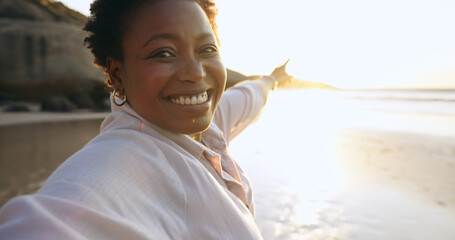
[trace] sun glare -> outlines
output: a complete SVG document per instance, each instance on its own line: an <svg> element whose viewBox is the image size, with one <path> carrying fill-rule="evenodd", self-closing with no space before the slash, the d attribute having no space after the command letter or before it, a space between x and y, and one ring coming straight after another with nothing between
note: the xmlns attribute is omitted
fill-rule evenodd
<svg viewBox="0 0 455 240"><path fill-rule="evenodd" d="M427 0L417 2L409 0L364 1L358 0L338 1L334 0L324 1L306 1L284 0L279 2L267 1L216 0L219 10L218 29L222 45L221 50L226 67L250 75L267 74L290 57L289 72L300 79L325 83L342 88L389 87L412 88L455 88L455 32L447 30L452 28L451 23L455 22L455 2L448 0L433 1ZM87 15L91 0L75 1L63 0L64 3Z"/></svg>
<svg viewBox="0 0 455 240"><path fill-rule="evenodd" d="M221 0L217 2L219 9L218 21L224 61L229 68L248 74L267 74L290 57L289 72L300 79L321 82L344 88L385 87L455 87L455 31L446 31L451 28L450 23L455 21L455 16L449 9L455 9L454 3L449 1L421 1L417 2L408 0L394 1L367 2L358 0L341 1L298 1L286 0L278 2L258 1Z"/></svg>
<svg viewBox="0 0 455 240"><path fill-rule="evenodd" d="M344 184L340 170L334 161L334 151L337 141L335 133L339 126L336 119L345 114L335 103L322 92L307 90L303 95L301 91L289 91L285 93L272 94L269 104L258 122L251 126L247 131L232 142L231 147L234 154L239 160L248 159L241 162L242 166L256 168L260 166L261 170L249 173L253 179L263 179L262 181L254 182L255 188L268 193L263 197L279 196L275 202L269 203L281 205L283 210L278 217L285 218L291 222L281 227L287 227L304 224L312 225L319 221L318 211L326 206L324 200L343 189ZM280 186L276 188L268 185L271 181ZM284 193L267 192L271 188ZM289 192L297 195L286 196ZM261 133L267 128L267 134ZM274 226L274 229L280 229L280 226ZM289 105L294 111L289 111ZM304 196L299 194L305 192ZM294 102L297 98L299 102Z"/></svg>

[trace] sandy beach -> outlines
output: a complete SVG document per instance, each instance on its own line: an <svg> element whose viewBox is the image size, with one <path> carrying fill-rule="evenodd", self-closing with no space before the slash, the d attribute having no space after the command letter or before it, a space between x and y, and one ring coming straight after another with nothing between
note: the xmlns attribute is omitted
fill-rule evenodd
<svg viewBox="0 0 455 240"><path fill-rule="evenodd" d="M272 95L262 117L252 126L234 140L230 147L233 154L249 175L254 187L257 213L256 219L265 239L426 239L455 239L455 130L455 118L451 116L426 116L359 110L308 92L279 92Z"/></svg>

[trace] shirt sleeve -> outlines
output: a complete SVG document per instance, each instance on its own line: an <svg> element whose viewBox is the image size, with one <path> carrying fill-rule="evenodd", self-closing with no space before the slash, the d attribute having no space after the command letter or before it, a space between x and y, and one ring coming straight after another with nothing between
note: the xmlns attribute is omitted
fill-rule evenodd
<svg viewBox="0 0 455 240"><path fill-rule="evenodd" d="M125 134L123 140L118 140L119 132L114 130L112 134L105 134L103 138L113 139L117 146L123 146L105 152L111 145L105 139L102 144L90 143L62 164L48 179L36 194L17 197L6 203L0 210L0 239L36 239L41 240L56 239L183 239L188 236L186 220L186 210L187 199L177 175L165 160L161 152L148 150L156 148L151 144L139 137L132 141L131 135Z"/></svg>
<svg viewBox="0 0 455 240"><path fill-rule="evenodd" d="M148 239L142 230L131 224L118 218L114 218L97 211L64 199L43 195L31 195L18 197L7 203L2 209L0 213L0 239L39 239L37 240L53 239Z"/></svg>
<svg viewBox="0 0 455 240"><path fill-rule="evenodd" d="M224 135L228 142L232 140L250 124L255 121L260 114L267 100L268 92L270 88L267 82L256 80L240 83L224 92L219 104L213 120L216 125L223 131Z"/></svg>

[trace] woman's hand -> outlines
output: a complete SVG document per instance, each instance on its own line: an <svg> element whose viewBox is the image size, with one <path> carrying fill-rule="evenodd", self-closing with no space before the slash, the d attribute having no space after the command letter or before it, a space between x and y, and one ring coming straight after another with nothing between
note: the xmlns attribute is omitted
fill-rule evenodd
<svg viewBox="0 0 455 240"><path fill-rule="evenodd" d="M293 78L293 77L286 72L286 67L290 59L288 59L284 64L274 69L274 71L269 75L272 77L277 81L277 86L279 87L283 87L289 84Z"/></svg>

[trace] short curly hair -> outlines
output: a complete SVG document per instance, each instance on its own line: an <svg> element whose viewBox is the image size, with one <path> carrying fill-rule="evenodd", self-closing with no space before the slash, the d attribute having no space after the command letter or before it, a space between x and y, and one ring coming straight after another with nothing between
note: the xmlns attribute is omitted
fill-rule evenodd
<svg viewBox="0 0 455 240"><path fill-rule="evenodd" d="M90 49L95 58L93 62L96 66L103 68L106 74L107 68L107 56L123 62L122 38L130 23L134 12L138 10L144 3L152 3L160 1L170 1L168 0L95 0L91 5L90 10L91 14L83 29L88 32L88 36L84 40L84 44ZM191 0L198 4L203 10L207 16L218 42L217 26L215 21L218 11L214 0ZM113 89L111 80L109 78L104 82L108 88Z"/></svg>

